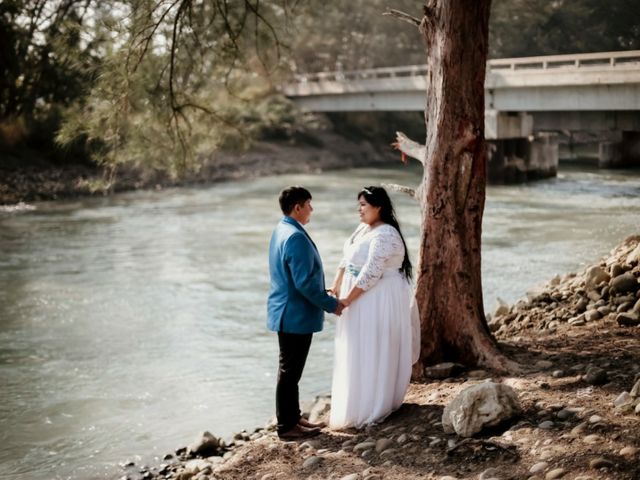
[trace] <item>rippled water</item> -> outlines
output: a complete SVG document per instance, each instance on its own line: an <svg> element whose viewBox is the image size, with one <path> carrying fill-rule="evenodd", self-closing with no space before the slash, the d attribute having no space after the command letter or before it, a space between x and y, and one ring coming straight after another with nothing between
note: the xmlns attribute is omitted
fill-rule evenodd
<svg viewBox="0 0 640 480"><path fill-rule="evenodd" d="M361 186L382 182L417 184L418 169L391 168L339 171L315 175L289 175L198 188L124 194L110 198L38 204L34 211L0 212L0 477L10 479L81 479L118 478L118 462L129 459L144 463L188 442L204 429L223 436L264 423L272 415L277 351L275 337L265 330L265 301L268 288L267 248L271 230L279 218L276 195L280 188L293 183L305 184L313 192L315 213L308 228L323 256L328 278L333 276L343 241L357 223L355 194ZM497 295L511 302L523 295L527 288L597 258L626 236L640 231L640 179L638 173L564 170L558 178L527 185L489 188L484 224L483 269L485 303L490 310ZM303 398L328 391L330 385L333 321L329 316L325 331L315 336L301 388ZM407 196L393 195L415 261L419 219L417 206Z"/></svg>

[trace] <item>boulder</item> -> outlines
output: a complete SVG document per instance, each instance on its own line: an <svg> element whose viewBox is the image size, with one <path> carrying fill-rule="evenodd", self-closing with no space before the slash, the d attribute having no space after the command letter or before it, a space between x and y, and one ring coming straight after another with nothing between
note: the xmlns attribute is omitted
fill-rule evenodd
<svg viewBox="0 0 640 480"><path fill-rule="evenodd" d="M513 389L507 385L491 382L486 382L463 389L445 408L442 417L442 423L445 433L455 433L463 437L470 437L487 427L495 426L519 414L521 409L517 395Z"/></svg>
<svg viewBox="0 0 640 480"><path fill-rule="evenodd" d="M592 266L586 271L585 276L585 286L588 290L592 290L596 288L600 283L609 281L610 277L602 267L596 266Z"/></svg>

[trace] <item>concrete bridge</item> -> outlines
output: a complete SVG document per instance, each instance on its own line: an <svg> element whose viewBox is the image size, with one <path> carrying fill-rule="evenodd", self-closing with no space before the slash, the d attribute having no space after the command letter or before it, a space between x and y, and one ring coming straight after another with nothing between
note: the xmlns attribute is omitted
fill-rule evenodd
<svg viewBox="0 0 640 480"><path fill-rule="evenodd" d="M490 176L497 182L552 175L556 175L558 160L557 132L609 132L609 139L600 144L600 166L605 167L640 165L640 51L624 51L490 60L487 64L485 88L485 136L491 141L490 160ZM296 75L295 82L285 86L282 91L304 109L319 112L378 111L423 111L425 107L426 76L428 72L425 64L412 66Z"/></svg>

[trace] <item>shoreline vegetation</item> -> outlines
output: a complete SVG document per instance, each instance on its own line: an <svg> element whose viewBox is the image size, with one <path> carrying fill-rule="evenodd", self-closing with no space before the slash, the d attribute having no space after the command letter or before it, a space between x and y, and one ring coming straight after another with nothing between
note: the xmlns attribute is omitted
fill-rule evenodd
<svg viewBox="0 0 640 480"><path fill-rule="evenodd" d="M22 152L18 155L3 153L0 162L0 206L21 208L27 202L44 201L87 196L98 196L116 192L149 189L161 190L172 187L207 184L287 173L318 173L322 171L355 167L376 166L399 161L399 156L387 145L377 143L365 138L348 138L331 131L318 131L305 141L295 141L289 140L256 142L248 151L223 151L214 153L196 170L175 178L161 170L123 166L118 173L114 185L109 189L106 170L95 165L66 163L61 165L38 158L28 158L29 152Z"/></svg>
<svg viewBox="0 0 640 480"><path fill-rule="evenodd" d="M425 377L411 384L403 406L382 423L359 430L332 431L325 429L320 436L302 442L284 442L277 439L274 419L251 432L241 431L227 442L206 431L194 443L157 459L157 465L140 467L131 462L123 463L124 479L230 480L234 479L303 479L375 480L426 479L432 480L509 479L550 480L561 478L577 480L628 480L640 478L640 346L637 341L640 319L640 235L627 238L604 257L579 272L554 277L546 284L535 288L513 306L499 302L488 323L504 352L523 369L512 376L499 377L485 370L469 370L457 364L441 364L425 371ZM489 381L509 386L517 395L521 408L514 418L466 438L443 431L443 410L462 390ZM312 421L327 420L330 407L329 397L319 397L305 409Z"/></svg>

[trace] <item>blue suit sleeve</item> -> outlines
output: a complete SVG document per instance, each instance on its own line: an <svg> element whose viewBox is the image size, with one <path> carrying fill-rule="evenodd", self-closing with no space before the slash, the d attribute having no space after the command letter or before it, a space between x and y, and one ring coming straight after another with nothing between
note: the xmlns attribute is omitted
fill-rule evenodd
<svg viewBox="0 0 640 480"><path fill-rule="evenodd" d="M324 274L322 270L315 268L314 255L313 248L307 238L302 234L294 234L287 240L285 250L285 260L290 270L295 287L303 296L313 304L327 312L332 313L336 310L338 303L337 299L327 294L324 289Z"/></svg>

